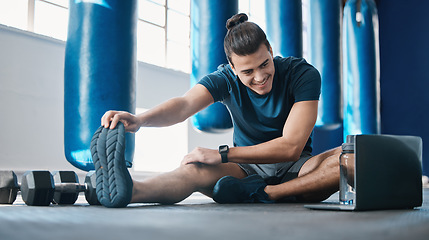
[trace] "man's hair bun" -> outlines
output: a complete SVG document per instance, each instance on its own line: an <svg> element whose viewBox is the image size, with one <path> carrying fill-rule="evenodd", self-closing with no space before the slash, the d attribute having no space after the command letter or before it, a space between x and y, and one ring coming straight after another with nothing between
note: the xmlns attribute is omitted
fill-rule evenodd
<svg viewBox="0 0 429 240"><path fill-rule="evenodd" d="M235 15L229 19L228 20L226 24L226 28L229 30L230 30L236 26L242 23L247 21L248 20L248 16L244 13L240 13Z"/></svg>
<svg viewBox="0 0 429 240"><path fill-rule="evenodd" d="M256 24L252 22L248 21L248 16L244 13L240 13L233 16L227 21L226 26L228 30L225 36L224 41L224 48L228 61L232 64L231 56L233 53L239 56L244 56L252 54L256 52L260 48L261 44L265 44L268 51L271 51L271 47L269 43L263 30Z"/></svg>

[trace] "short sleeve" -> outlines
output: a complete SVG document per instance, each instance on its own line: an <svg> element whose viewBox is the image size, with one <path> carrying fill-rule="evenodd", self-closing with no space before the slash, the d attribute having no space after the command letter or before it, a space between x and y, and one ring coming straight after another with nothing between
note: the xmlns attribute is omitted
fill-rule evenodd
<svg viewBox="0 0 429 240"><path fill-rule="evenodd" d="M233 81L234 76L231 76L231 74L227 65L219 65L218 70L212 73L207 75L201 79L198 83L206 87L212 96L215 102L222 101L230 95L231 83L230 84L231 79Z"/></svg>
<svg viewBox="0 0 429 240"><path fill-rule="evenodd" d="M293 67L291 76L293 80L292 90L295 102L317 100L319 100L321 89L321 78L318 70L303 60L303 59Z"/></svg>

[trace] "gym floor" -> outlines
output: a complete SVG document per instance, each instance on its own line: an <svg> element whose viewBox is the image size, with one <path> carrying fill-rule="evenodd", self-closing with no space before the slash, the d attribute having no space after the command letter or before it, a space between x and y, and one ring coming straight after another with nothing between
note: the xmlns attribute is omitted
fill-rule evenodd
<svg viewBox="0 0 429 240"><path fill-rule="evenodd" d="M177 240L192 239L257 239L261 240L272 239L366 239L429 239L429 189L425 187L423 206L412 210L393 210L358 212L322 211L305 209L302 204L242 204L222 205L214 203L211 199L199 194L194 194L184 201L178 204L166 206L155 204L130 204L127 208L119 209L110 209L100 206L88 206L82 193L77 203L71 206L30 207L25 205L19 195L13 205L0 205L0 240L25 239L37 240L62 239L98 239L102 240L117 239L173 239ZM327 201L334 201L338 200L338 194L334 194ZM132 175L135 179L141 179L145 177Z"/></svg>

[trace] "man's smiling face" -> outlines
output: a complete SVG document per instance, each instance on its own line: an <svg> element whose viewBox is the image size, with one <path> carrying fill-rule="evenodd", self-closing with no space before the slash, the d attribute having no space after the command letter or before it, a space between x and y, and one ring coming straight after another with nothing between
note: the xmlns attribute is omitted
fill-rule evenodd
<svg viewBox="0 0 429 240"><path fill-rule="evenodd" d="M272 51L267 49L267 47L265 44L261 44L258 50L254 53L249 55L241 56L237 55L233 53L230 58L232 59L230 64L234 73L238 76L242 83L254 92L260 95L264 95L270 92L272 89L273 78L275 71Z"/></svg>

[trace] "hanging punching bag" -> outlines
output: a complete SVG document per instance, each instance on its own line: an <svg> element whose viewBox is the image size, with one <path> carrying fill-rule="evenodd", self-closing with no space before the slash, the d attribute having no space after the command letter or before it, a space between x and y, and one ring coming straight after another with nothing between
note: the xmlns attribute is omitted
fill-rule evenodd
<svg viewBox="0 0 429 240"><path fill-rule="evenodd" d="M342 0L313 0L309 1L307 19L308 26L307 33L309 46L308 55L308 60L312 65L318 69L321 75L321 94L318 109L318 114L316 126L328 130L336 129L341 126L342 122L341 109L341 25Z"/></svg>
<svg viewBox="0 0 429 240"><path fill-rule="evenodd" d="M90 142L93 134L101 124L101 118L107 110L123 110L133 113L135 109L136 46L137 0L71 0L70 6L68 36L66 45L64 83L64 134L65 154L66 158L73 166L86 171L94 169L90 151ZM129 167L131 166L134 150L134 135L127 133L126 138L126 149L125 158Z"/></svg>
<svg viewBox="0 0 429 240"><path fill-rule="evenodd" d="M379 62L378 16L375 2L372 0L349 0L346 4L344 9L343 28L343 54L344 118L344 139L347 135L362 134L380 134L380 115Z"/></svg>
<svg viewBox="0 0 429 240"><path fill-rule="evenodd" d="M302 57L303 48L302 45L302 0L271 0L265 1L266 5L266 19L267 37L273 49L274 55L279 55L285 57L293 56L298 57Z"/></svg>
<svg viewBox="0 0 429 240"><path fill-rule="evenodd" d="M204 0L191 0L191 44L192 64L191 83L191 87L195 85L204 76L215 71L219 65L227 62L224 50L223 41L227 31L226 27L226 21L238 11L238 4L237 0L220 0L216 1ZM223 132L232 128L232 121L229 112L222 103L217 102L193 116L191 120L194 127L201 131L213 133L219 132Z"/></svg>

